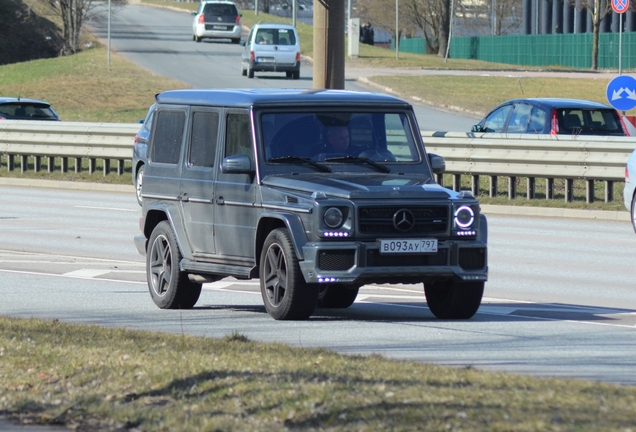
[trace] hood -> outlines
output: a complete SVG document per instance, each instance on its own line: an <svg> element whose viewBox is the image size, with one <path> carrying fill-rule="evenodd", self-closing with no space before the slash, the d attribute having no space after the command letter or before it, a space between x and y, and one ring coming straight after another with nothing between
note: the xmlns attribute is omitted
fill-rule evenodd
<svg viewBox="0 0 636 432"><path fill-rule="evenodd" d="M349 199L383 199L392 198L449 199L454 192L448 190L435 183L425 183L431 178L424 175L409 174L405 175L379 174L367 174L353 175L349 173L344 174L332 173L328 175L311 173L297 174L271 175L264 178L262 182L265 186L280 188L311 194L316 191L321 192L328 196Z"/></svg>

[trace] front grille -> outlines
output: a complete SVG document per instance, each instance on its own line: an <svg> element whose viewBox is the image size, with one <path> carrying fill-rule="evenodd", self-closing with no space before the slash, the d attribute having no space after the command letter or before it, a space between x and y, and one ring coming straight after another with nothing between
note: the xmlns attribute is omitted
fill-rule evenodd
<svg viewBox="0 0 636 432"><path fill-rule="evenodd" d="M449 262L449 254L448 249L439 249L436 254L380 254L379 250L375 249L368 249L366 256L367 261L365 266L370 267L394 267L417 266L447 266Z"/></svg>
<svg viewBox="0 0 636 432"><path fill-rule="evenodd" d="M323 271L345 271L351 268L355 263L355 250L351 249L352 250L323 250L319 252L318 261L318 268Z"/></svg>
<svg viewBox="0 0 636 432"><path fill-rule="evenodd" d="M484 268L486 263L486 248L459 248L459 265L462 269L467 270L476 270Z"/></svg>
<svg viewBox="0 0 636 432"><path fill-rule="evenodd" d="M362 235L380 235L384 234L397 235L423 235L437 233L442 233L447 231L449 216L449 207L445 206L413 206L399 207L396 206L392 207L362 207L358 209L359 230ZM407 231L401 231L396 228L394 224L394 215L401 210L408 210L414 217L414 222L412 227Z"/></svg>

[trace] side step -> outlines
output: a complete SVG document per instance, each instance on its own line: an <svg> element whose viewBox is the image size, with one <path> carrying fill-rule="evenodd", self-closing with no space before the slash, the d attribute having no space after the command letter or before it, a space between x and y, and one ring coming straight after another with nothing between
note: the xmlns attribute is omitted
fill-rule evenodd
<svg viewBox="0 0 636 432"><path fill-rule="evenodd" d="M256 272L256 266L243 266L196 262L185 259L180 262L180 270L189 272L227 276L232 276L241 279L251 279Z"/></svg>

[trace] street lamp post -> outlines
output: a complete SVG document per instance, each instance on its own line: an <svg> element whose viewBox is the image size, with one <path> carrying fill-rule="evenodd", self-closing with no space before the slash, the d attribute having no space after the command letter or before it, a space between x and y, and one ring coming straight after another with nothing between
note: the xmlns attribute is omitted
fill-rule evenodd
<svg viewBox="0 0 636 432"><path fill-rule="evenodd" d="M396 22L395 37L395 41L396 59L399 59L399 0L396 0Z"/></svg>

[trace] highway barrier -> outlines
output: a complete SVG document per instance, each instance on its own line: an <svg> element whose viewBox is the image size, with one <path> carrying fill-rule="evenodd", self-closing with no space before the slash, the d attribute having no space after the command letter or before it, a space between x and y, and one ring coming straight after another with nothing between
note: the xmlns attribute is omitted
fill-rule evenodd
<svg viewBox="0 0 636 432"><path fill-rule="evenodd" d="M471 187L474 194L479 195L479 176L489 176L489 196L496 196L498 188L498 177L508 178L508 198L515 198L518 178L527 178L527 199L535 198L535 179L540 178L546 179L546 199L554 199L554 181L563 178L565 190L565 201L571 201L573 196L574 180L581 179L586 182L586 201L594 202L594 182L602 180L605 184L605 201L612 201L614 183L624 181L625 166L630 154L636 147L636 139L629 137L499 134L422 131L422 136L428 151L443 156L446 161L446 173L453 177L451 188L460 191L462 176L471 176ZM48 158L48 171L53 170L55 157L62 158L61 168L65 173L68 168L68 158L75 158L75 171L81 171L81 159L89 159L89 172L94 172L96 159L104 159L104 176L110 172L110 160L116 160L118 165L117 172L123 174L125 160L131 160L134 137L140 128L138 124L25 121L0 121L0 155L6 159L6 168L14 170L16 157L20 158L20 165L23 172L27 170L29 157L34 159L34 170L39 171L42 167L42 158ZM438 183L444 179L438 174Z"/></svg>

